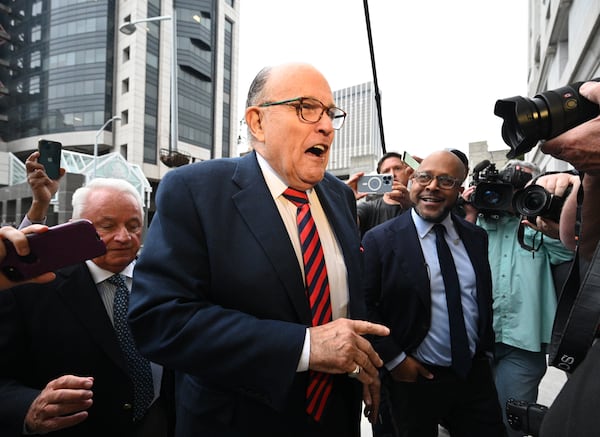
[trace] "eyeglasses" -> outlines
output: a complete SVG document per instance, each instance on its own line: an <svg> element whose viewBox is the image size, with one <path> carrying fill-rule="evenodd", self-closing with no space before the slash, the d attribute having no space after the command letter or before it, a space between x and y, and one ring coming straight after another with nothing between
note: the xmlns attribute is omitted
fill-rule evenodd
<svg viewBox="0 0 600 437"><path fill-rule="evenodd" d="M303 97L297 97L290 99L274 102L268 102L257 105L260 107L267 107L281 105L286 105L293 106L296 110L298 117L304 122L313 124L320 121L324 113L328 115L332 121L333 128L337 130L343 126L347 113L338 107L328 107L318 100L313 98Z"/></svg>
<svg viewBox="0 0 600 437"><path fill-rule="evenodd" d="M412 179L418 183L423 186L427 186L432 182L434 178L437 180L437 184L441 189L445 189L447 190L452 189L460 185L460 180L446 175L436 176L435 177L429 173L425 172L417 172L412 175Z"/></svg>

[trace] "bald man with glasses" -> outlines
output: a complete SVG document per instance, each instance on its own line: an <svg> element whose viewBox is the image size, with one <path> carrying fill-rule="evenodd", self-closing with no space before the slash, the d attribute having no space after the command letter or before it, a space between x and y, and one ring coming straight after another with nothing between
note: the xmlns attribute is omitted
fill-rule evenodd
<svg viewBox="0 0 600 437"><path fill-rule="evenodd" d="M325 78L314 67L304 64L288 64L261 70L249 90L246 119L254 152L240 158L214 160L182 167L167 174L157 190L157 207L136 269L131 300L130 322L142 354L177 371L177 436L359 436L361 397L366 403L371 420L376 416L379 392L378 368L383 364L364 335L388 335L388 328L360 320L366 316L360 285L360 245L353 192L343 182L325 172L335 130L342 127L346 113L334 105L332 92Z"/></svg>
<svg viewBox="0 0 600 437"><path fill-rule="evenodd" d="M500 437L504 434L501 412L491 372L490 361L494 338L492 323L491 273L487 257L487 233L451 212L463 188L462 184L466 173L464 165L456 155L449 151L438 151L425 158L410 178L410 197L414 205L411 210L368 231L363 238L364 258L364 287L370 320L390 327L391 335L373 339L374 347L384 362L382 383L388 392L396 435L406 437L434 437L438 435L438 425L443 424L453 437L483 436Z"/></svg>

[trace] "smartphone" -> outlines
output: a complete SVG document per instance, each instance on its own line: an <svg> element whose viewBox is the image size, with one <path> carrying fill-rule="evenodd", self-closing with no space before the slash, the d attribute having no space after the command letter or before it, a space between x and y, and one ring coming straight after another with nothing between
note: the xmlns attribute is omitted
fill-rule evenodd
<svg viewBox="0 0 600 437"><path fill-rule="evenodd" d="M49 178L56 180L60 175L60 166L62 146L61 142L40 139L38 143L38 150L40 155L37 161L45 167L45 171Z"/></svg>
<svg viewBox="0 0 600 437"><path fill-rule="evenodd" d="M30 249L29 255L23 256L18 255L12 243L8 240L4 239L7 255L0 264L0 270L9 280L17 282L32 278L44 273L49 272L106 254L106 246L100 238L91 222L85 219L81 219L50 227L46 232L27 235Z"/></svg>
<svg viewBox="0 0 600 437"><path fill-rule="evenodd" d="M414 170L416 170L419 166L420 165L418 161L411 156L408 152L404 151L403 154L402 160L410 167Z"/></svg>
<svg viewBox="0 0 600 437"><path fill-rule="evenodd" d="M378 174L376 175L365 175L359 178L357 186L358 192L364 193L377 194L381 194L393 191L392 190L393 180L393 175L389 174Z"/></svg>

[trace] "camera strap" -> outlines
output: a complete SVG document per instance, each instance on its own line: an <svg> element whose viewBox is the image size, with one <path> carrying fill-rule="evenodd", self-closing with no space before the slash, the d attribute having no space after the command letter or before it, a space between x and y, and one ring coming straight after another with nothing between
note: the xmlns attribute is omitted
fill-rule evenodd
<svg viewBox="0 0 600 437"><path fill-rule="evenodd" d="M554 322L551 343L549 347L549 364L570 373L583 361L595 337L600 319L600 243L596 248L590 264L581 283L580 278L579 245L579 238L581 227L581 210L583 198L583 187L581 184L577 196L577 207L576 228L577 246L574 260L567 278L561 292Z"/></svg>

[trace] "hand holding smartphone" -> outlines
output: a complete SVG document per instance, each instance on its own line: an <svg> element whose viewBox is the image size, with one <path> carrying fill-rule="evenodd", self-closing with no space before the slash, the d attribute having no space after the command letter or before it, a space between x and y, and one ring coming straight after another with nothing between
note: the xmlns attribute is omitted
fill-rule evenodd
<svg viewBox="0 0 600 437"><path fill-rule="evenodd" d="M402 159L406 164L414 170L417 170L420 164L419 163L415 158L406 151L404 151Z"/></svg>
<svg viewBox="0 0 600 437"><path fill-rule="evenodd" d="M11 281L18 282L33 278L44 273L49 272L106 254L106 247L100 238L91 222L85 219L81 219L50 227L46 232L27 235L30 251L29 255L23 256L18 255L13 244L5 238L6 255L0 264L0 271Z"/></svg>
<svg viewBox="0 0 600 437"><path fill-rule="evenodd" d="M61 142L40 139L38 143L38 150L40 154L37 162L44 166L45 171L49 178L56 180L60 178L60 166L62 146Z"/></svg>
<svg viewBox="0 0 600 437"><path fill-rule="evenodd" d="M357 191L361 193L379 194L383 194L392 191L393 181L393 175L389 174L378 174L376 175L365 175L361 177L358 181L357 186Z"/></svg>

